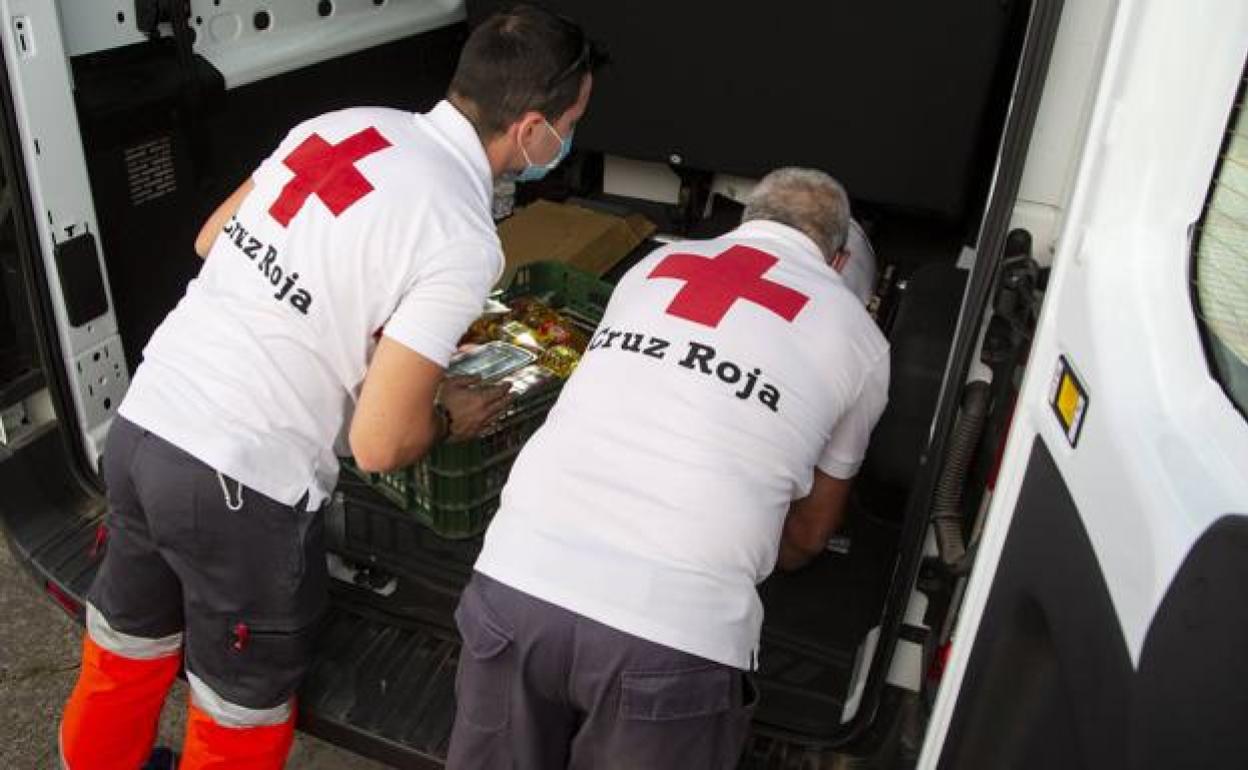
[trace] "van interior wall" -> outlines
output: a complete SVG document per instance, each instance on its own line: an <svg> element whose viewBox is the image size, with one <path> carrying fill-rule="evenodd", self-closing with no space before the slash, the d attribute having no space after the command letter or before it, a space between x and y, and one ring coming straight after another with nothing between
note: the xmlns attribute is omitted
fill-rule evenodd
<svg viewBox="0 0 1248 770"><path fill-rule="evenodd" d="M24 276L21 268L16 225L19 209L13 198L13 187L7 179L0 179L0 413L19 403L44 385L44 378L34 335L34 325Z"/></svg>
<svg viewBox="0 0 1248 770"><path fill-rule="evenodd" d="M139 363L146 342L201 267L192 243L203 221L277 145L293 125L318 114L350 106L381 105L421 111L429 109L445 94L465 32L462 24L408 38L232 90L210 93L201 107L188 111L178 90L182 82L173 49L155 41L73 60L78 104L92 187L118 323L131 370Z"/></svg>
<svg viewBox="0 0 1248 770"><path fill-rule="evenodd" d="M29 325L18 270L17 255L12 216L12 206L6 201L4 208L0 213L0 388L24 372L31 364L26 344L29 339ZM1 194L7 199L10 194L6 188ZM0 409L7 405L0 402Z"/></svg>

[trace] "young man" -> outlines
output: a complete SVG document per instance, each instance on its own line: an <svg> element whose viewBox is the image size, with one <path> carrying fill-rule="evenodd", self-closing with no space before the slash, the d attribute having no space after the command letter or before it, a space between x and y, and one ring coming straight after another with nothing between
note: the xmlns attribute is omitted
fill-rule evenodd
<svg viewBox="0 0 1248 770"><path fill-rule="evenodd" d="M743 225L720 239L672 244L648 256L621 280L587 353L545 423L519 456L456 616L464 641L459 674L459 708L449 749L449 770L592 768L734 768L749 728L755 698L744 672L756 667L762 610L755 586L776 566L793 569L822 552L842 518L847 493L886 401L889 359L886 341L831 263L844 251L849 225L849 202L840 185L821 172L785 168L766 177L751 196Z"/></svg>
<svg viewBox="0 0 1248 770"><path fill-rule="evenodd" d="M63 763L72 770L135 769L147 758L168 687L183 661L192 694L181 768L282 768L293 737L295 690L307 668L316 625L327 601L321 511L337 480L336 439L346 431L355 460L366 470L390 470L418 460L436 441L473 436L506 406L505 391L443 380L444 366L502 269L502 256L491 217L492 182L501 175L539 176L562 159L589 98L597 53L576 24L524 5L484 21L466 43L448 98L425 115L382 109L349 109L315 118L293 129L269 159L213 214L195 243L205 266L150 341L109 439L103 462L110 500L108 550L88 601L82 672L62 718Z"/></svg>

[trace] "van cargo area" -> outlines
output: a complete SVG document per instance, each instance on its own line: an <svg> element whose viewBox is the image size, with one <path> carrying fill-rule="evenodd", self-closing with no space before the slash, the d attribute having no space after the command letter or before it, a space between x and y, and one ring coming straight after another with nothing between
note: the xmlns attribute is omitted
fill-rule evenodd
<svg viewBox="0 0 1248 770"><path fill-rule="evenodd" d="M903 536L914 510L928 511L929 500L911 501L952 351L970 271L957 263L977 246L1032 7L1028 2L913 4L903 14L870 1L811 5L766 18L766 35L759 36L757 12L729 12L712 3L587 4L551 2L606 42L614 64L602 74L569 163L548 181L520 190L520 201L574 199L648 216L666 237L707 237L734 227L742 209L715 182L730 177L756 178L777 165L811 165L844 180L879 258L878 318L893 346L890 401L854 490L846 535L805 570L772 576L760 588L767 609L758 679L762 698L747 759L754 767L798 767L805 753L864 739L860 726L875 636L903 556L923 545ZM141 361L144 344L199 268L191 243L205 218L300 120L341 107L378 104L424 111L444 96L467 26L462 22L237 85L173 36L79 55L72 58L76 101L114 309L130 369ZM452 615L481 540L442 538L345 471L327 522L333 570L333 606L319 643L319 657L300 694L304 728L397 766L438 766L445 753L454 711L454 682L459 646ZM74 427L60 420L33 436L21 454L0 449L0 515L13 545L64 607L77 612L98 564L97 528L105 507L98 480L80 455ZM610 156L664 164L681 182L676 204L621 195L603 182ZM0 367L0 394L28 392L44 374L64 393L63 377L24 364L15 373ZM900 634L922 647L940 620L937 604L902 624ZM37 273L14 269L4 275L11 316L26 324L16 285ZM649 240L603 277L613 281L656 244ZM22 235L6 223L6 260L20 252ZM487 13L494 3L468 3L469 19ZM9 158L5 175L21 174Z"/></svg>

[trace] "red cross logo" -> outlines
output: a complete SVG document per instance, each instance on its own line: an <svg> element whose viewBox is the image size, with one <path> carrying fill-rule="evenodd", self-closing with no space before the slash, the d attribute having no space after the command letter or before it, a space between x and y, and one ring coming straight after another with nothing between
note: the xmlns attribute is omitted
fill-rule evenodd
<svg viewBox="0 0 1248 770"><path fill-rule="evenodd" d="M675 296L667 309L668 313L715 329L737 300L743 299L766 308L791 323L810 298L791 288L761 277L779 261L775 256L747 246L735 245L713 258L689 254L672 254L657 265L647 278L674 278L685 281L685 285Z"/></svg>
<svg viewBox="0 0 1248 770"><path fill-rule="evenodd" d="M316 194L322 202L336 217L374 189L370 182L355 168L355 162L391 145L374 127L368 127L332 146L316 133L308 137L282 162L296 174L286 184L278 198L269 209L270 215L285 228L299 211L310 195Z"/></svg>

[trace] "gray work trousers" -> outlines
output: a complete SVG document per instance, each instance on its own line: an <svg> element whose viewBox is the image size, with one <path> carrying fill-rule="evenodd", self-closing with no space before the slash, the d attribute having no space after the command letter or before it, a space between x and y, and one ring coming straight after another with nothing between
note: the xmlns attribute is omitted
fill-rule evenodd
<svg viewBox="0 0 1248 770"><path fill-rule="evenodd" d="M448 770L490 770L506 768L525 770L730 770L738 765L758 695L744 671L637 638L523 593L476 572L464 593L455 617L464 641L456 682L458 708L449 747Z"/></svg>
<svg viewBox="0 0 1248 770"><path fill-rule="evenodd" d="M108 537L103 562L87 597L115 630L139 638L158 638L185 632L185 667L226 702L256 710L272 709L289 700L312 661L312 645L328 600L322 512L281 504L221 475L183 450L119 416L114 419L102 463L110 506L106 519Z"/></svg>

